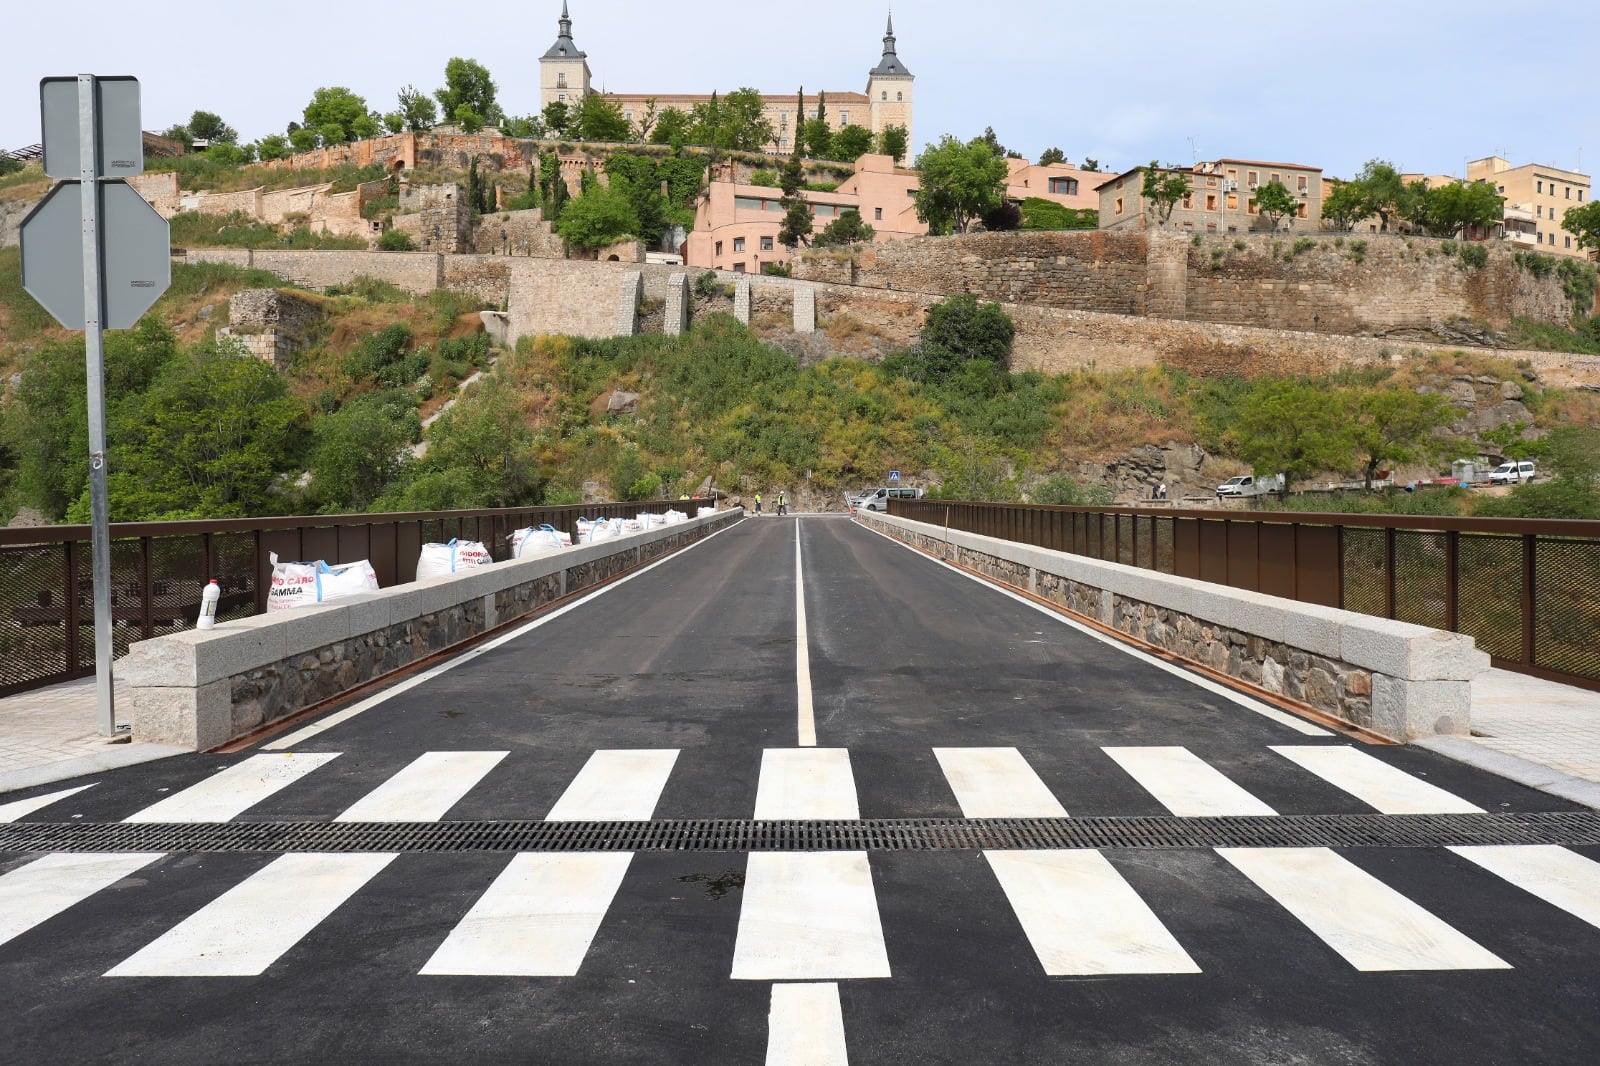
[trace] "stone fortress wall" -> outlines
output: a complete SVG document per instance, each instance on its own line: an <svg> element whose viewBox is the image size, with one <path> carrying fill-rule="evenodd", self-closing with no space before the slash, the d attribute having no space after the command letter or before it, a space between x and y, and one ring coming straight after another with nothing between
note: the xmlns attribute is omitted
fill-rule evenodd
<svg viewBox="0 0 1600 1066"><path fill-rule="evenodd" d="M1451 351L1474 344L1478 323L1497 325L1519 315L1546 322L1564 321L1570 312L1557 275L1535 279L1496 247L1484 267L1464 267L1425 240L1369 240L1362 259L1329 238L1290 256L1288 241L1274 253L1272 237L1227 238L1218 268L1212 243L1090 232L993 235L916 240L856 249L854 256L819 254L801 259L798 279L721 274L721 282L744 287L741 318L770 322L796 311L794 333L813 336L812 352L827 355L829 329L845 323L884 350L914 341L928 305L966 291L1002 303L1018 324L1014 366L1048 372L1152 366L1205 348L1244 365L1263 360L1294 369L1386 360L1405 352ZM417 294L441 287L464 290L510 312L510 339L543 332L603 336L629 333L632 301L669 297L674 275L701 273L681 267L475 254L196 250L189 261L221 261L268 270L316 290L370 276ZM1600 358L1493 348L1495 355L1528 362L1553 382L1600 381Z"/></svg>

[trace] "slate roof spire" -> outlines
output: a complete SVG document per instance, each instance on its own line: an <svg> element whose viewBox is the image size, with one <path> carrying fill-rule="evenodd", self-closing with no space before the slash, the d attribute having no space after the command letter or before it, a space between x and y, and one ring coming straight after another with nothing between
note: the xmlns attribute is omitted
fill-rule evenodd
<svg viewBox="0 0 1600 1066"><path fill-rule="evenodd" d="M543 57L549 59L574 58L586 58L586 53L577 48L572 37L572 21L569 14L567 2L563 0L563 7L559 25L559 35L557 40Z"/></svg>
<svg viewBox="0 0 1600 1066"><path fill-rule="evenodd" d="M884 42L884 52L879 64L869 74L878 76L910 76L910 72L900 60L896 50L896 38L890 9Z"/></svg>

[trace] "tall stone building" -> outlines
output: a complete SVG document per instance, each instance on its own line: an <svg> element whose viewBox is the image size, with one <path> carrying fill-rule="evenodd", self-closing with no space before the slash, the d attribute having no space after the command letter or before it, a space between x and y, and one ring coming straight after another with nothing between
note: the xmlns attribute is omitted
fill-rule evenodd
<svg viewBox="0 0 1600 1066"><path fill-rule="evenodd" d="M892 125L906 128L908 148L914 155L913 104L914 77L899 56L891 15L883 41L883 52L878 64L869 71L866 92L825 90L820 96L825 99L828 123L836 130L848 125L863 125L876 135ZM563 0L557 40L540 59L540 109L556 102L575 104L594 91L586 53L578 48L574 40L568 4ZM816 117L819 95L806 94L802 104L796 92L762 92L765 114L777 135L768 150L783 153L792 150L796 132L805 121ZM619 105L627 118L637 126L654 106L656 115L672 107L686 112L709 101L712 95L665 92L607 93Z"/></svg>

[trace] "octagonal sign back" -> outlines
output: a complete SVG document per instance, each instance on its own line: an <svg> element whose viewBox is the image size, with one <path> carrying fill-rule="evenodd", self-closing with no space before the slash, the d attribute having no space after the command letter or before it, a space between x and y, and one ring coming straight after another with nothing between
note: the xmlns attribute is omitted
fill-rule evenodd
<svg viewBox="0 0 1600 1066"><path fill-rule="evenodd" d="M132 187L111 181L100 186L101 243L104 266L105 329L130 329L169 287L171 278L170 225ZM23 287L68 330L83 330L86 325L84 297L83 229L79 183L59 183L23 222L21 231Z"/></svg>

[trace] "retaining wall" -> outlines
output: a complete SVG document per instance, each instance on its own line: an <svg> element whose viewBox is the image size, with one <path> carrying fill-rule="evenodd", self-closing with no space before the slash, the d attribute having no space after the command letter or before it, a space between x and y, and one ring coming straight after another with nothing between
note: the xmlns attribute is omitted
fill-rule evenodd
<svg viewBox="0 0 1600 1066"><path fill-rule="evenodd" d="M744 517L740 508L710 517L527 561L509 561L450 576L341 600L323 607L275 613L136 643L116 666L116 681L130 711L134 740L207 751L530 614L547 605L688 546Z"/></svg>
<svg viewBox="0 0 1600 1066"><path fill-rule="evenodd" d="M1440 734L1468 735L1470 731L1471 684L1491 666L1488 654L1477 650L1472 637L1239 590L878 514L864 514L857 520L894 538L946 558L1172 654L1308 706L1328 716L1402 742Z"/></svg>

